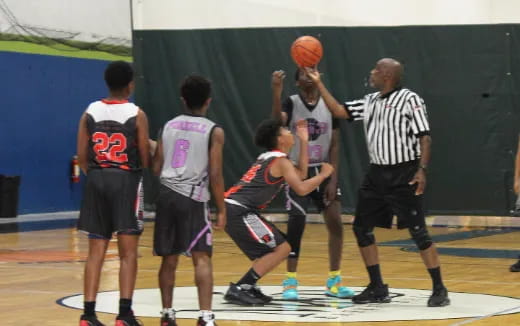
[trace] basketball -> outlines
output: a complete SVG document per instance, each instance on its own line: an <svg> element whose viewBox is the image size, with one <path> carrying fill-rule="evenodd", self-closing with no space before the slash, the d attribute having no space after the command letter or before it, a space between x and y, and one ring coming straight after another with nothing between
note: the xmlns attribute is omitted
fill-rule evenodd
<svg viewBox="0 0 520 326"><path fill-rule="evenodd" d="M310 36L301 36L292 43L291 50L291 56L296 64L300 67L310 67L314 66L319 63L321 59L323 54L323 50L322 45L320 41L314 37Z"/></svg>

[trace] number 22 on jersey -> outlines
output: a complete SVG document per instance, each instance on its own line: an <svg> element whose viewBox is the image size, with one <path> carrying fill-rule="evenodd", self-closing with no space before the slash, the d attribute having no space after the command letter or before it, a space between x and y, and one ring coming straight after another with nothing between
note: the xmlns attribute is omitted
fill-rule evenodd
<svg viewBox="0 0 520 326"><path fill-rule="evenodd" d="M95 132L92 136L92 142L94 143L93 150L96 155L96 160L99 162L104 162L109 161L117 163L125 163L128 161L128 157L126 153L124 153L127 147L127 140L124 134L120 133L114 133L109 136L106 132Z"/></svg>

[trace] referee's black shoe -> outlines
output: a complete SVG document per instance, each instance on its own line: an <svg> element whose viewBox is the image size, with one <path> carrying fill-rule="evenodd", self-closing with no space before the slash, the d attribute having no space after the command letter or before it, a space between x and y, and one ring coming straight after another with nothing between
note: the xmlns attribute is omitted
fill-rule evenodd
<svg viewBox="0 0 520 326"><path fill-rule="evenodd" d="M391 302L391 298L390 298L387 284L379 285L375 285L369 284L361 293L352 297L352 302L356 304L379 303L387 303Z"/></svg>
<svg viewBox="0 0 520 326"><path fill-rule="evenodd" d="M518 262L510 266L510 271L513 272L520 272L520 256Z"/></svg>
<svg viewBox="0 0 520 326"><path fill-rule="evenodd" d="M429 299L427 303L428 307L439 307L446 306L450 305L450 300L448 297L448 292L446 288L442 287L443 288L434 289L432 294Z"/></svg>
<svg viewBox="0 0 520 326"><path fill-rule="evenodd" d="M239 286L231 282L229 288L224 297L224 299L229 302L235 304L248 306L263 305L264 303L263 299L258 298L254 291L252 286L249 285L249 288Z"/></svg>

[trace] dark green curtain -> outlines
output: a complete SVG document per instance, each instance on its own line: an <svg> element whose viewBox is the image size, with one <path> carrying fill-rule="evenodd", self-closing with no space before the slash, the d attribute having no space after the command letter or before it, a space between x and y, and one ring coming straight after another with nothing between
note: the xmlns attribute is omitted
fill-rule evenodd
<svg viewBox="0 0 520 326"><path fill-rule="evenodd" d="M270 115L271 105L270 77L273 70L282 69L288 72L283 95L295 94L293 74L296 69L289 55L289 49L293 40L302 35L312 35L320 38L324 47L324 56L320 66L325 83L339 101L359 98L373 90L366 86L367 74L380 57L393 57L405 64L405 85L423 97L427 105L433 137L433 156L428 177L427 204L430 213L465 214L506 214L513 204L512 183L514 157L518 140L520 103L520 25L474 25L466 26L354 27L283 28L153 31L134 31L134 60L138 74L136 101L148 114L153 138L164 122L181 112L178 87L183 77L191 73L199 73L213 80L214 93L208 117L222 125L226 134L224 173L227 187L237 181L259 152L252 141L255 126ZM355 206L357 190L369 162L361 123L341 122L341 170L342 204L345 212L352 212ZM147 202L152 202L157 183L147 179ZM282 211L282 200L277 200L271 208Z"/></svg>

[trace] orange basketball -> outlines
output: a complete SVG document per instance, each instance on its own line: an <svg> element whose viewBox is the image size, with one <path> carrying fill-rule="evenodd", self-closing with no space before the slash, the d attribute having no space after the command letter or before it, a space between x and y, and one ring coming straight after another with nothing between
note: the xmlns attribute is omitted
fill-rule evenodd
<svg viewBox="0 0 520 326"><path fill-rule="evenodd" d="M316 65L321 59L323 54L323 50L322 45L320 41L314 37L310 36L301 36L292 43L291 50L291 56L296 64L300 67L311 67Z"/></svg>

